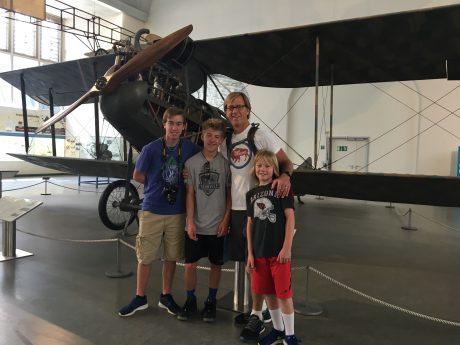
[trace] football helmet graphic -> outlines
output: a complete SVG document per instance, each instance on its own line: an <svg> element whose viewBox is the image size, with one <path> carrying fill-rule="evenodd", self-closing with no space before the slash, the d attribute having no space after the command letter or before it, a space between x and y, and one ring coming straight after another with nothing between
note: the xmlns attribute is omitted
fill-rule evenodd
<svg viewBox="0 0 460 345"><path fill-rule="evenodd" d="M268 219L271 223L275 223L276 221L276 213L271 213L274 209L274 207L271 201L267 198L260 198L255 201L254 206L254 217L256 217L262 220Z"/></svg>

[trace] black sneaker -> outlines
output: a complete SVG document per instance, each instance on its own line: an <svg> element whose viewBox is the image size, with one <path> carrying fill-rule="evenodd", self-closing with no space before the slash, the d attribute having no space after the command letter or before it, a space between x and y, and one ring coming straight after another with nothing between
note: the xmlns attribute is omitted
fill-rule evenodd
<svg viewBox="0 0 460 345"><path fill-rule="evenodd" d="M242 324L246 325L249 320L250 313L240 313L234 318L234 322L237 324Z"/></svg>
<svg viewBox="0 0 460 345"><path fill-rule="evenodd" d="M171 294L164 294L166 295L161 294L160 297L158 304L159 307L162 308L166 309L169 313L173 315L177 315L180 311L181 309L176 303L173 298Z"/></svg>
<svg viewBox="0 0 460 345"><path fill-rule="evenodd" d="M140 297L136 295L130 303L119 310L118 315L124 317L130 316L134 314L135 312L140 310L144 310L148 308L147 297L143 298Z"/></svg>
<svg viewBox="0 0 460 345"><path fill-rule="evenodd" d="M190 316L190 314L196 312L197 310L197 303L196 296L191 296L193 297L188 297L183 307L179 312L177 315L177 319L183 321L187 321Z"/></svg>
<svg viewBox="0 0 460 345"><path fill-rule="evenodd" d="M270 345L279 344L283 343L283 339L285 338L285 334L284 331L280 331L273 328L268 334L258 340L258 345Z"/></svg>
<svg viewBox="0 0 460 345"><path fill-rule="evenodd" d="M266 323L270 323L271 321L271 315L268 309L269 308L265 309L262 313L263 317L263 322Z"/></svg>
<svg viewBox="0 0 460 345"><path fill-rule="evenodd" d="M249 316L249 319L247 324L242 331L240 335L240 340L244 342L251 341L251 342L256 341L258 340L259 334L260 334L265 330L264 323L260 320L258 316L254 314L253 314Z"/></svg>
<svg viewBox="0 0 460 345"><path fill-rule="evenodd" d="M216 302L215 300L213 301L208 298L205 302L203 311L202 312L202 318L204 322L214 322L216 317Z"/></svg>

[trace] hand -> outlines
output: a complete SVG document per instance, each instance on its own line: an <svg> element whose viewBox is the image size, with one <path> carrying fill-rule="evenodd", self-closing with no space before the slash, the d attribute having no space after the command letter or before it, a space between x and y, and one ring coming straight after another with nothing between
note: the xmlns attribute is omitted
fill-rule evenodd
<svg viewBox="0 0 460 345"><path fill-rule="evenodd" d="M281 174L277 179L273 180L272 185L272 189L276 189L276 194L277 196L282 198L286 197L289 193L291 187L291 183L290 178L289 176L285 174Z"/></svg>
<svg viewBox="0 0 460 345"><path fill-rule="evenodd" d="M281 263L287 263L291 261L291 250L289 250L283 247L279 253L277 259L278 262Z"/></svg>
<svg viewBox="0 0 460 345"><path fill-rule="evenodd" d="M190 239L196 241L198 240L196 232L196 227L194 223L192 221L192 223L188 225L187 230L187 234Z"/></svg>
<svg viewBox="0 0 460 345"><path fill-rule="evenodd" d="M246 271L249 273L253 273L251 272L255 271L254 257L252 255L248 255L247 263L246 267Z"/></svg>
<svg viewBox="0 0 460 345"><path fill-rule="evenodd" d="M224 221L220 223L217 230L217 237L222 237L227 235L229 231L229 223Z"/></svg>

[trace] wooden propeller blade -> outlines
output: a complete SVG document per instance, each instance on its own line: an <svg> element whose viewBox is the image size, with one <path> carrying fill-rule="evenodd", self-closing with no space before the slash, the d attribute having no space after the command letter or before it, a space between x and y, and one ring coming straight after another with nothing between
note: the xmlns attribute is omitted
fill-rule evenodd
<svg viewBox="0 0 460 345"><path fill-rule="evenodd" d="M143 70L157 62L159 60L181 42L186 39L193 29L193 25L189 25L157 41L152 45L142 50L119 69L110 76L106 85L101 91L103 94L107 94L111 92L122 82L129 78L129 77L139 73Z"/></svg>
<svg viewBox="0 0 460 345"><path fill-rule="evenodd" d="M169 35L137 53L133 58L113 73L109 73L104 76L105 80L105 85L96 83L91 89L66 109L44 122L42 126L37 129L34 133L39 133L64 118L79 106L92 98L104 94L108 94L115 90L118 85L130 77L138 73L157 62L182 41L186 39L193 29L193 25L189 25Z"/></svg>
<svg viewBox="0 0 460 345"><path fill-rule="evenodd" d="M87 101L92 98L99 96L100 92L94 85L91 89L66 109L57 114L46 121L40 127L36 129L35 133L37 134L64 118L79 106Z"/></svg>

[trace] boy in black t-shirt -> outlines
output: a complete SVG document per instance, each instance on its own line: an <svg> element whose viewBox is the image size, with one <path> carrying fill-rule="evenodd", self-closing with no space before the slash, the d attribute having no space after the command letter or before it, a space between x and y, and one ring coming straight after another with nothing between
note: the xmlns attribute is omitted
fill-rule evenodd
<svg viewBox="0 0 460 345"><path fill-rule="evenodd" d="M248 250L247 269L252 275L252 289L254 294L264 294L272 319L274 329L258 342L262 345L272 344L282 339L285 345L297 345L298 341L294 333L294 310L292 298L291 277L291 251L295 225L294 208L294 200L292 192L285 198L278 197L275 190L271 189L272 180L279 175L278 161L275 154L266 150L259 150L254 159L254 168L253 172L258 181L258 187L251 190L246 194L246 202L248 215L247 226L247 238Z"/></svg>

